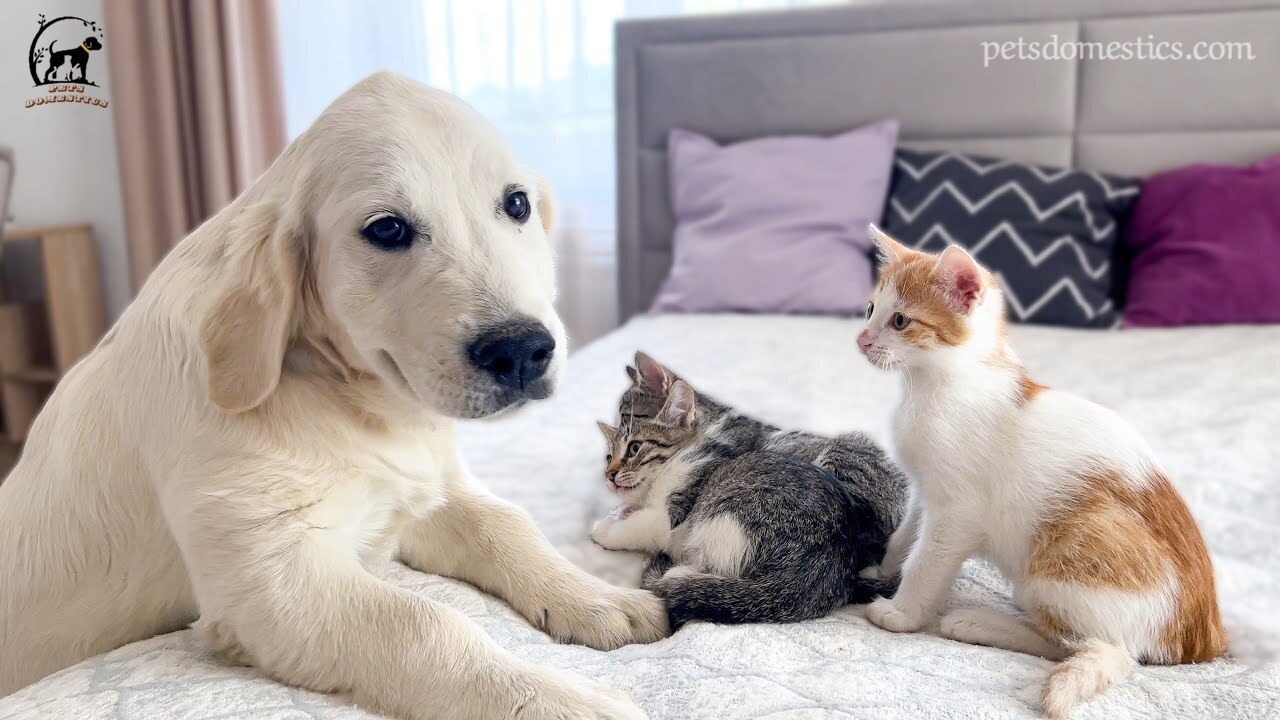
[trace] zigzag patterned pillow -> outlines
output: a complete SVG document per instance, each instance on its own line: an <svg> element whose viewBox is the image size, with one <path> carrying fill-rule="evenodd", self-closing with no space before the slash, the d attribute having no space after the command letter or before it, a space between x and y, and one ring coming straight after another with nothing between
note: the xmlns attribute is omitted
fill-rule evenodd
<svg viewBox="0 0 1280 720"><path fill-rule="evenodd" d="M917 249L936 253L952 243L964 247L999 278L1012 321L1081 327L1114 327L1119 321L1116 298L1124 274L1116 266L1119 255L1119 226L1139 191L1139 181L1072 169L1048 168L1005 160L942 152L897 150L884 227L897 240Z"/></svg>

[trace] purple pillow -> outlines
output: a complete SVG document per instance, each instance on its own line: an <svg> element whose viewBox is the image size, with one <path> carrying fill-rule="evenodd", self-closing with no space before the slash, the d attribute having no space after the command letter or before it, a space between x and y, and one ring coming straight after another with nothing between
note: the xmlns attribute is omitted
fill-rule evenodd
<svg viewBox="0 0 1280 720"><path fill-rule="evenodd" d="M1248 167L1201 165L1190 166L1155 175L1146 182L1127 226L1125 241L1133 260L1124 322L1127 327L1146 327L1233 323L1280 323L1280 155Z"/></svg>
<svg viewBox="0 0 1280 720"><path fill-rule="evenodd" d="M670 131L668 145L671 194L676 221L673 266L653 305L653 312L696 312L737 311L777 313L862 314L871 290L873 271L867 225L880 219L888 189L899 123L887 119L834 137L768 137L722 146L699 134L679 129Z"/></svg>

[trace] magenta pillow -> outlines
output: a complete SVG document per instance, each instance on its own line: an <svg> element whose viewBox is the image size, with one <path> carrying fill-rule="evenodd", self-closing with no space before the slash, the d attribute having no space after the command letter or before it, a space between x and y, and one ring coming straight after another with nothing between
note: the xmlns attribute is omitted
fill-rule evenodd
<svg viewBox="0 0 1280 720"><path fill-rule="evenodd" d="M879 221L888 189L898 131L898 122L887 119L834 137L768 137L722 146L697 133L679 129L669 132L668 144L671 197L676 220L673 266L652 307L653 312L705 312L728 311L781 313L862 314L872 286L871 248L867 232L868 223Z"/></svg>
<svg viewBox="0 0 1280 720"><path fill-rule="evenodd" d="M1195 165L1158 174L1148 179L1135 205L1124 239L1132 260L1125 321L1127 327L1146 327L1236 323L1280 323L1280 155L1247 167Z"/></svg>

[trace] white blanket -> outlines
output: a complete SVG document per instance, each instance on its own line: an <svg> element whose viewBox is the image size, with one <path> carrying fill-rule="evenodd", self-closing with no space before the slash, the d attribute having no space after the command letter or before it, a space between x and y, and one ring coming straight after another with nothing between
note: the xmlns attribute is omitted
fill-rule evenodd
<svg viewBox="0 0 1280 720"><path fill-rule="evenodd" d="M389 580L454 606L476 619L496 640L523 658L574 671L627 690L655 718L1035 718L1039 688L1052 664L1041 659L953 642L928 635L893 635L870 626L850 607L818 621L787 625L721 626L693 623L663 642L606 653L549 642L501 603L463 584L393 567ZM861 428L885 441L898 378L872 369L854 350L855 322L811 318L687 316L639 319L571 357L565 385L555 398L508 420L467 426L463 441L472 470L498 493L528 507L549 537L574 561L615 582L635 584L641 559L598 549L588 541L589 524L615 504L602 487L603 442L592 421L609 418L625 381L623 366L638 347L671 365L701 389L781 425L827 432ZM1257 650L1266 634L1276 632L1280 561L1280 327L1233 327L1168 331L1076 331L1018 326L1011 338L1037 381L1086 395L1123 413L1146 435L1200 523L1216 562L1221 602L1237 648ZM79 664L0 701L0 719L36 717L148 720L156 718L369 718L342 699L278 685L251 669L224 667L211 658L188 630L131 645ZM1280 718L1280 663L1221 661L1199 666L1146 668L1081 711L1079 718ZM971 561L957 587L954 603L1007 605L1005 586L987 567Z"/></svg>

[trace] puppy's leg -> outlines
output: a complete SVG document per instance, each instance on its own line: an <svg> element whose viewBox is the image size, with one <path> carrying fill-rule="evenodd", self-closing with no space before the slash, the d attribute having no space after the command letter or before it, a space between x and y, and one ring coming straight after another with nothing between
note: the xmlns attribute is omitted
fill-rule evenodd
<svg viewBox="0 0 1280 720"><path fill-rule="evenodd" d="M481 720L516 717L546 720L569 718L637 720L645 715L620 695L564 673L554 673L519 661L500 648L461 613L368 575L344 535L312 519L335 512L333 508L304 516L305 508L277 513L257 511L249 522L185 513L175 523L202 613L201 627L216 630L218 642L279 680L318 691L349 693L356 704L400 719L423 720L451 717Z"/></svg>
<svg viewBox="0 0 1280 720"><path fill-rule="evenodd" d="M478 489L453 488L446 504L428 518L412 526L402 539L401 559L414 569L464 580L502 598L531 623L560 640L578 642L600 649L611 649L632 643L651 642L669 634L665 608L661 600L648 591L617 588L579 569L556 552L524 511Z"/></svg>

